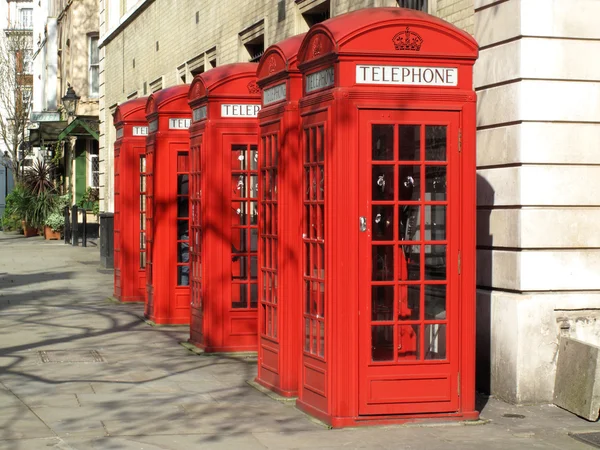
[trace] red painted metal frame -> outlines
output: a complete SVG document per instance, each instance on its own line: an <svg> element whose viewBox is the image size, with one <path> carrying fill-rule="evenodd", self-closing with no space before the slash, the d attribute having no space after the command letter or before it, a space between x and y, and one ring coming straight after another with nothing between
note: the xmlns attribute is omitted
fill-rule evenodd
<svg viewBox="0 0 600 450"><path fill-rule="evenodd" d="M190 285L179 284L179 267L185 267L185 261L178 263L178 172L182 173L189 172L189 164L186 170L185 161L189 159L189 133L188 128L192 113L186 100L190 85L180 85L156 92L149 97L146 106L146 116L149 128L149 132L146 143L147 199L147 298L145 316L150 320L158 324L188 324L190 319ZM180 231L189 237L189 225ZM170 119L178 120L170 130ZM185 214L186 205L185 200L180 204ZM185 280L185 272L181 279Z"/></svg>
<svg viewBox="0 0 600 450"><path fill-rule="evenodd" d="M138 98L124 103L118 106L114 115L114 124L117 131L117 137L114 146L114 297L123 302L141 302L145 301L146 282L144 253L145 237L145 220L141 221L141 211L139 205L145 210L145 202L140 204L140 159L145 158L146 144L146 136L142 134L134 135L134 130L147 129L147 123L145 115L145 109L147 98Z"/></svg>
<svg viewBox="0 0 600 450"><path fill-rule="evenodd" d="M192 170L191 200L192 204L192 245L191 260L192 288L191 292L192 310L189 342L209 352L226 352L255 351L257 347L257 307L250 300L253 291L257 296L257 280L252 280L252 261L256 261L258 252L251 247L252 231L257 229L258 223L242 222L242 216L250 221L250 210L244 210L259 199L252 199L250 182L256 171L243 166L251 162L250 148L257 148L258 132L257 119L253 117L222 117L222 105L240 104L260 106L260 91L256 83L256 63L237 63L218 67L196 76L189 91L189 104L193 110L194 119L190 130ZM245 260L247 276L243 279L240 275L234 280L234 268L240 266ZM243 180L242 189L248 193L244 198L234 195L240 190L233 187L237 179ZM233 295L236 287L241 296L241 289L245 289L246 305ZM234 157L233 146L247 147L248 152ZM245 233L248 247L242 253L239 239ZM233 171L235 163L239 170Z"/></svg>
<svg viewBox="0 0 600 450"><path fill-rule="evenodd" d="M260 250L259 295L260 301L258 319L259 338L257 382L284 397L297 396L300 355L302 346L301 339L302 284L298 274L301 270L302 242L301 238L302 202L302 167L300 118L298 108L298 102L302 94L302 78L297 66L297 53L305 35L301 34L285 40L268 48L260 60L258 71L258 85L264 90L285 86L284 98L264 104L259 115L260 128L259 185L260 210L259 229Z"/></svg>
<svg viewBox="0 0 600 450"><path fill-rule="evenodd" d="M475 158L476 96L472 89L472 67L477 57L478 46L471 36L444 21L420 12L398 8L373 8L342 15L313 26L301 44L297 65L305 76L333 67L334 83L304 94L299 104L303 131L310 134L315 127L323 127L325 208L324 221L324 258L325 316L324 355L313 354L313 324L302 332L310 341L303 352L300 371L298 407L336 427L430 420L470 420L479 417L475 407L475 241L476 185ZM445 388L457 399L456 404L439 410L419 408L419 403L428 400L428 390L417 383L418 392L410 392L411 401L403 400L407 393L401 386L403 379L427 378L436 361L388 364L380 379L399 381L382 389L370 384L370 374L381 370L371 362L371 335L367 332L371 319L371 254L364 255L370 248L373 229L369 220L364 233L359 230L359 217L371 218L371 178L364 165L371 164L370 129L372 122L401 124L403 114L419 123L448 123L447 152L454 152L449 162L457 173L448 180L458 184L449 188L447 224L454 256L460 255L460 260L448 262L446 275L453 297L447 302L448 326L457 327L449 341L448 357L456 369ZM458 69L458 84L454 86L433 86L360 84L356 82L357 64L446 67ZM305 234L320 221L308 220L305 212L302 229ZM382 398L369 404L367 389L377 389ZM314 142L303 140L303 153L315 147ZM304 255L302 263L313 262Z"/></svg>

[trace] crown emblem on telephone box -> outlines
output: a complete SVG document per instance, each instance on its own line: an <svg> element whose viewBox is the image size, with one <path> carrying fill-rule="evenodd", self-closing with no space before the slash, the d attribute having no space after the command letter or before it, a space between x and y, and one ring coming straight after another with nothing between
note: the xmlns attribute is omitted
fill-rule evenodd
<svg viewBox="0 0 600 450"><path fill-rule="evenodd" d="M396 50L406 50L419 51L421 46L423 42L423 38L418 34L409 30L407 26L405 31L398 32L392 39Z"/></svg>

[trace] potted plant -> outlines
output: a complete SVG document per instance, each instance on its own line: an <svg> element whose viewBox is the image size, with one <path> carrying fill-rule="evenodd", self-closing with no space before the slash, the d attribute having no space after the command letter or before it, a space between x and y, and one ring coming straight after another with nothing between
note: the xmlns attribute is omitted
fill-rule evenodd
<svg viewBox="0 0 600 450"><path fill-rule="evenodd" d="M61 238L61 234L64 229L64 217L61 213L54 211L47 217L44 223L44 235L46 240L58 240Z"/></svg>
<svg viewBox="0 0 600 450"><path fill-rule="evenodd" d="M31 219L32 213L32 205L34 197L29 189L25 185L18 184L12 192L7 197L7 205L5 213L18 218L20 221L25 237L28 237L37 235L37 231Z"/></svg>

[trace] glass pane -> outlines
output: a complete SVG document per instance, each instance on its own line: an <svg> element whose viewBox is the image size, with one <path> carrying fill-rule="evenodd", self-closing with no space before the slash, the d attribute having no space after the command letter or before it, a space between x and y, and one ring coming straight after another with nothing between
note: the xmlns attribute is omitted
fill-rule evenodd
<svg viewBox="0 0 600 450"><path fill-rule="evenodd" d="M178 187L177 194L180 195L188 195L188 189L189 185L188 180L188 176L189 175L186 174L182 175L178 175L177 178Z"/></svg>
<svg viewBox="0 0 600 450"><path fill-rule="evenodd" d="M233 228L231 231L232 235L231 248L231 252L235 254L236 253L244 253L248 251L247 234L247 228Z"/></svg>
<svg viewBox="0 0 600 450"><path fill-rule="evenodd" d="M140 175L140 192L145 192L146 190L146 176L144 175Z"/></svg>
<svg viewBox="0 0 600 450"><path fill-rule="evenodd" d="M386 125L376 124L372 126L372 160L385 160L390 161L394 159L394 148L393 144L394 130L394 125Z"/></svg>
<svg viewBox="0 0 600 450"><path fill-rule="evenodd" d="M272 287L273 285L272 294L272 303L277 304L278 298L278 290L277 275L275 274L273 274L272 279L273 277Z"/></svg>
<svg viewBox="0 0 600 450"><path fill-rule="evenodd" d="M394 240L394 206L373 206L372 219L372 240Z"/></svg>
<svg viewBox="0 0 600 450"><path fill-rule="evenodd" d="M177 245L177 262L180 263L185 263L189 262L189 246L187 242L179 242Z"/></svg>
<svg viewBox="0 0 600 450"><path fill-rule="evenodd" d="M305 129L305 149L304 162L308 164L311 160L310 155L310 129Z"/></svg>
<svg viewBox="0 0 600 450"><path fill-rule="evenodd" d="M140 230L145 230L146 224L146 215L145 213L141 213L140 216Z"/></svg>
<svg viewBox="0 0 600 450"><path fill-rule="evenodd" d="M324 283L320 283L319 286L319 313L320 317L325 317L325 290Z"/></svg>
<svg viewBox="0 0 600 450"><path fill-rule="evenodd" d="M246 308L248 304L247 301L248 301L247 284L231 284L232 292L232 308Z"/></svg>
<svg viewBox="0 0 600 450"><path fill-rule="evenodd" d="M429 161L446 161L446 126L431 126L427 125L425 129L426 138L425 155L425 159Z"/></svg>
<svg viewBox="0 0 600 450"><path fill-rule="evenodd" d="M372 337L371 335L372 343L372 361L394 361L393 346L394 348L393 326L383 326L379 325L377 326L372 326Z"/></svg>
<svg viewBox="0 0 600 450"><path fill-rule="evenodd" d="M427 205L425 208L425 240L446 240L446 206L434 205Z"/></svg>
<svg viewBox="0 0 600 450"><path fill-rule="evenodd" d="M324 322L320 321L319 324L319 338L320 342L319 349L319 356L324 357L325 334L324 327Z"/></svg>
<svg viewBox="0 0 600 450"><path fill-rule="evenodd" d="M415 281L421 279L420 273L421 263L420 245L403 245L399 247L399 281Z"/></svg>
<svg viewBox="0 0 600 450"><path fill-rule="evenodd" d="M309 352L310 350L310 322L308 318L305 318L305 328L304 332L305 336L304 351Z"/></svg>
<svg viewBox="0 0 600 450"><path fill-rule="evenodd" d="M240 256L232 255L232 279L241 279L243 280L247 278L248 263L246 262L248 261L246 256Z"/></svg>
<svg viewBox="0 0 600 450"><path fill-rule="evenodd" d="M399 125L399 161L417 161L421 159L420 154L420 125Z"/></svg>
<svg viewBox="0 0 600 450"><path fill-rule="evenodd" d="M246 151L247 145L232 145L232 150L231 171L242 170L247 170L246 155Z"/></svg>
<svg viewBox="0 0 600 450"><path fill-rule="evenodd" d="M419 165L399 166L399 184L398 189L400 201L420 201L421 170Z"/></svg>
<svg viewBox="0 0 600 450"><path fill-rule="evenodd" d="M258 168L258 155L257 146L255 145L251 145L250 148L250 170L257 170Z"/></svg>
<svg viewBox="0 0 600 450"><path fill-rule="evenodd" d="M419 346L419 325L398 325L398 360L414 360L419 359L420 355Z"/></svg>
<svg viewBox="0 0 600 450"><path fill-rule="evenodd" d="M258 204L256 201L250 201L250 224L253 225L258 225L258 219L259 215Z"/></svg>
<svg viewBox="0 0 600 450"><path fill-rule="evenodd" d="M425 245L425 279L430 280L446 280L446 245Z"/></svg>
<svg viewBox="0 0 600 450"><path fill-rule="evenodd" d="M176 283L180 286L188 286L189 284L189 267L187 266L178 266L177 270L178 272L178 283Z"/></svg>
<svg viewBox="0 0 600 450"><path fill-rule="evenodd" d="M325 190L324 168L321 164L319 167L318 165L319 181L318 196L318 200L324 200Z"/></svg>
<svg viewBox="0 0 600 450"><path fill-rule="evenodd" d="M425 200L430 201L446 201L446 193L447 187L446 178L447 178L445 166L426 166L425 173L426 182L425 191Z"/></svg>
<svg viewBox="0 0 600 450"><path fill-rule="evenodd" d="M372 321L388 321L393 320L394 294L394 286L372 286L372 296L371 300L372 304Z"/></svg>
<svg viewBox="0 0 600 450"><path fill-rule="evenodd" d="M146 161L145 156L140 156L140 169L139 169L141 173L144 173L145 171L146 165Z"/></svg>
<svg viewBox="0 0 600 450"><path fill-rule="evenodd" d="M251 175L250 178L250 197L253 198L257 198L258 196L258 176L256 175Z"/></svg>
<svg viewBox="0 0 600 450"><path fill-rule="evenodd" d="M309 243L305 243L305 276L310 276L311 257L310 252L310 245Z"/></svg>
<svg viewBox="0 0 600 450"><path fill-rule="evenodd" d="M258 266L257 256L255 255L251 255L250 258L250 279L253 280L257 280Z"/></svg>
<svg viewBox="0 0 600 450"><path fill-rule="evenodd" d="M320 266L320 273L318 274L318 278L323 279L325 279L325 259L324 244L320 244L318 245L319 249L319 258L320 258L319 262Z"/></svg>
<svg viewBox="0 0 600 450"><path fill-rule="evenodd" d="M421 236L420 231L420 205L400 205L398 213L399 215L399 240L406 241L415 241L420 240Z"/></svg>
<svg viewBox="0 0 600 450"><path fill-rule="evenodd" d="M309 168L305 168L304 175L305 195L305 200L310 200L310 170Z"/></svg>
<svg viewBox="0 0 600 450"><path fill-rule="evenodd" d="M178 220L177 223L177 240L188 240L188 234L189 230L188 221L186 220Z"/></svg>
<svg viewBox="0 0 600 450"><path fill-rule="evenodd" d="M425 327L425 346L426 350L425 359L430 360L446 359L447 355L446 344L446 324L427 324Z"/></svg>
<svg viewBox="0 0 600 450"><path fill-rule="evenodd" d="M278 141L278 137L277 135L273 135L272 145L271 150L272 154L272 158L270 164L272 166L276 167L278 164L278 154L279 150Z"/></svg>
<svg viewBox="0 0 600 450"><path fill-rule="evenodd" d="M140 255L140 268L142 269L146 267L146 254L145 252L141 252Z"/></svg>
<svg viewBox="0 0 600 450"><path fill-rule="evenodd" d="M232 208L231 213L232 221L232 225L246 225L246 206L247 206L246 202L232 202Z"/></svg>
<svg viewBox="0 0 600 450"><path fill-rule="evenodd" d="M251 284L250 287L250 307L253 308L257 308L258 300L258 285L256 284Z"/></svg>
<svg viewBox="0 0 600 450"><path fill-rule="evenodd" d="M255 252L257 251L258 243L258 229L256 228L251 228L250 231L250 250L251 252Z"/></svg>
<svg viewBox="0 0 600 450"><path fill-rule="evenodd" d="M247 196L246 181L246 175L242 174L238 175L232 175L232 189L233 197L244 198Z"/></svg>
<svg viewBox="0 0 600 450"><path fill-rule="evenodd" d="M394 166L386 166L374 165L372 169L372 200L394 200Z"/></svg>
<svg viewBox="0 0 600 450"><path fill-rule="evenodd" d="M372 246L372 281L380 281L393 280L394 274L394 263L393 246Z"/></svg>
<svg viewBox="0 0 600 450"><path fill-rule="evenodd" d="M324 160L324 128L325 127L321 126L317 128L318 132L319 145L318 146L318 153L317 158L318 162L323 162Z"/></svg>
<svg viewBox="0 0 600 450"><path fill-rule="evenodd" d="M446 320L446 285L425 285L425 320Z"/></svg>
<svg viewBox="0 0 600 450"><path fill-rule="evenodd" d="M311 296L310 281L305 281L305 312L306 314L310 314L310 313L311 299L310 301Z"/></svg>
<svg viewBox="0 0 600 450"><path fill-rule="evenodd" d="M399 285L399 292L398 315L398 320L420 320L420 299L421 285Z"/></svg>
<svg viewBox="0 0 600 450"><path fill-rule="evenodd" d="M189 213L189 201L188 197L178 197L177 200L177 217L183 218L187 218Z"/></svg>

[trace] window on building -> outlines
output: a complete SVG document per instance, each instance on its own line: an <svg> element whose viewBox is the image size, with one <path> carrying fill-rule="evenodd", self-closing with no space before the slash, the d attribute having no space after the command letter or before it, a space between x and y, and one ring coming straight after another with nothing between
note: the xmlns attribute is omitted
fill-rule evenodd
<svg viewBox="0 0 600 450"><path fill-rule="evenodd" d="M244 57L243 53L246 53L249 62L258 62L264 52L265 47L264 34L264 21L260 21L245 30L239 34L242 47L242 58Z"/></svg>
<svg viewBox="0 0 600 450"><path fill-rule="evenodd" d="M89 187L94 188L99 188L100 176L99 151L98 142L92 139L89 143L89 163L88 168L89 178L88 183Z"/></svg>
<svg viewBox="0 0 600 450"><path fill-rule="evenodd" d="M33 27L33 9L31 8L21 8L19 12L20 28L28 29L32 29Z"/></svg>
<svg viewBox="0 0 600 450"><path fill-rule="evenodd" d="M151 92L154 93L159 91L164 88L163 87L163 78L162 76L154 80L149 83L150 89Z"/></svg>
<svg viewBox="0 0 600 450"><path fill-rule="evenodd" d="M33 58L32 51L30 50L25 50L23 55L23 73L26 74L33 74Z"/></svg>
<svg viewBox="0 0 600 450"><path fill-rule="evenodd" d="M300 2L297 2L298 8L303 20L309 28L314 25L330 18L330 0L313 1L311 2L304 0Z"/></svg>
<svg viewBox="0 0 600 450"><path fill-rule="evenodd" d="M27 86L25 86L21 88L21 98L24 109L28 109L27 108L31 100L31 93L32 95L31 87Z"/></svg>
<svg viewBox="0 0 600 450"><path fill-rule="evenodd" d="M99 61L98 36L90 36L89 39L89 94L91 97L95 97L99 95Z"/></svg>
<svg viewBox="0 0 600 450"><path fill-rule="evenodd" d="M425 12L428 12L428 0L397 0L398 5L403 8L405 8L417 10Z"/></svg>

